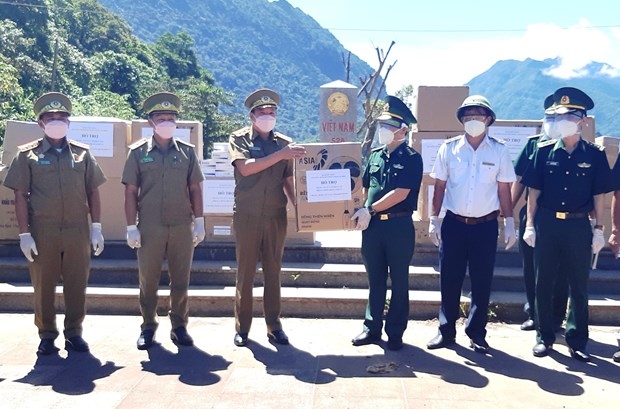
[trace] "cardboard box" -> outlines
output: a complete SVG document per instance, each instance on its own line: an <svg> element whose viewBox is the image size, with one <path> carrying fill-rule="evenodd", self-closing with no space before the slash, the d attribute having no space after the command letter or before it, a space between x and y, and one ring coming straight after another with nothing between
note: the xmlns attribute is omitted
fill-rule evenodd
<svg viewBox="0 0 620 409"><path fill-rule="evenodd" d="M177 121L177 129L174 134L174 136L194 145L195 151L200 161L204 158L203 149L204 144L203 139L203 126L202 122L196 121ZM133 120L131 123L131 144L143 138L150 138L152 135L152 129L147 120Z"/></svg>
<svg viewBox="0 0 620 409"><path fill-rule="evenodd" d="M232 215L214 215L210 214L205 216L206 243L235 243L235 235L233 219ZM289 218L287 225L287 233L285 245L313 245L315 241L315 232L297 232L296 227L296 220Z"/></svg>
<svg viewBox="0 0 620 409"><path fill-rule="evenodd" d="M319 231L349 230L353 228L350 218L359 207L363 206L362 179L361 144L354 142L326 143L304 144L307 152L305 156L295 160L295 184L297 207L297 230L306 232ZM312 184L317 183L321 188L312 187L308 189L308 178ZM342 193L346 193L348 199L342 199ZM323 190L323 185L328 187Z"/></svg>
<svg viewBox="0 0 620 409"><path fill-rule="evenodd" d="M109 178L104 184L99 187L99 191L101 200L101 214L102 232L105 240L115 240L126 241L126 226L127 226L124 208L124 197L125 187L121 182L121 177Z"/></svg>
<svg viewBox="0 0 620 409"><path fill-rule="evenodd" d="M16 218L14 196L14 191L6 187L2 184L9 168L2 168L0 171L0 240L19 240L19 227Z"/></svg>
<svg viewBox="0 0 620 409"><path fill-rule="evenodd" d="M582 139L592 142L595 142L596 135L595 124L595 118L592 116L587 116L584 118L584 122L582 125Z"/></svg>
<svg viewBox="0 0 620 409"><path fill-rule="evenodd" d="M613 168L617 160L619 152L620 137L608 136L600 136L595 138L595 143L605 148L605 152L609 163L610 168Z"/></svg>
<svg viewBox="0 0 620 409"><path fill-rule="evenodd" d="M202 183L203 195L203 207L205 216L216 215L232 215L234 207L234 195L235 183L234 178L230 177L222 178L205 175L205 179Z"/></svg>
<svg viewBox="0 0 620 409"><path fill-rule="evenodd" d="M459 131L450 131L442 132L438 131L414 132L410 133L410 141L409 145L417 151L422 156L423 162L423 173L427 174L431 172L438 150L442 143L447 139L463 134L463 130Z"/></svg>
<svg viewBox="0 0 620 409"><path fill-rule="evenodd" d="M88 144L93 155L106 176L107 177L121 177L127 154L127 147L129 140L129 121L114 118L94 117L70 117L71 123L68 135L69 139ZM43 137L43 132L36 122L13 121L9 120L7 124L5 134L3 160L6 165L10 164L17 151L19 146Z"/></svg>
<svg viewBox="0 0 620 409"><path fill-rule="evenodd" d="M415 91L412 97L412 112L417 120L417 127L418 131L462 131L463 127L456 117L456 110L460 107L462 103L469 95L469 86L418 86Z"/></svg>

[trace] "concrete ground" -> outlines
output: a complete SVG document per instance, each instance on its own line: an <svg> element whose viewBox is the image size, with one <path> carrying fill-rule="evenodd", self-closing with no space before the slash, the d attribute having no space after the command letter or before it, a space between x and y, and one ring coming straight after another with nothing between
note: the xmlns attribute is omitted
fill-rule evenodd
<svg viewBox="0 0 620 409"><path fill-rule="evenodd" d="M487 339L493 349L485 356L472 351L460 325L456 346L430 352L424 346L436 333L437 323L433 321L410 321L404 340L406 344L401 351L388 351L384 344L353 347L349 340L360 332L362 311L358 320L283 318L283 325L291 340L290 346L271 345L267 340L264 320L255 318L248 348L233 346L234 319L229 317L190 318L189 332L195 339L195 347L177 347L169 340L170 320L161 316L157 340L161 343L146 351L138 351L135 346L141 319L136 316L87 316L84 326L84 338L91 344L91 353L61 352L56 356L38 357L35 353L38 342L32 314L0 314L2 333L0 337L0 404L1 408L233 408L357 408L597 408L618 408L620 392L620 366L610 358L617 349L617 327L591 327L591 341L588 348L594 359L588 364L571 359L561 335L550 357L533 358L534 333L520 331L517 325L489 323ZM63 346L62 334L57 341L57 346Z"/></svg>

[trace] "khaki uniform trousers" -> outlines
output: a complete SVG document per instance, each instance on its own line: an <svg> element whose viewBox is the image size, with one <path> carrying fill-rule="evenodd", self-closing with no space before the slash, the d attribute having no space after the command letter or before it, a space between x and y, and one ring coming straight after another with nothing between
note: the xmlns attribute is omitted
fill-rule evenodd
<svg viewBox="0 0 620 409"><path fill-rule="evenodd" d="M54 223L34 220L30 229L39 254L34 256L34 262L29 263L29 269L31 280L34 290L34 306L35 324L41 339L55 339L59 334L56 323L55 299L56 285L62 277L65 310L64 329L64 338L69 338L82 335L82 324L86 313L85 298L90 266L90 230L88 222L77 223L69 227Z"/></svg>
<svg viewBox="0 0 620 409"><path fill-rule="evenodd" d="M261 261L264 279L263 310L268 331L272 331L282 329L280 318L281 306L280 281L281 264L287 227L287 219L286 212L284 211L280 214L272 216L241 214L235 213L233 220L236 239L236 251L237 265L235 305L236 331L245 335L250 331L253 313L253 284L258 262Z"/></svg>
<svg viewBox="0 0 620 409"><path fill-rule="evenodd" d="M145 222L138 225L141 236L141 247L137 249L138 267L139 265L140 306L143 322L141 326L141 330L150 329L154 331L158 328L157 313L158 291L162 270L162 265L165 255L168 261L170 296L169 315L171 322L172 329L187 326L189 313L188 300L188 289L190 278L190 272L194 249L193 243L191 223L167 226L156 223L149 223Z"/></svg>

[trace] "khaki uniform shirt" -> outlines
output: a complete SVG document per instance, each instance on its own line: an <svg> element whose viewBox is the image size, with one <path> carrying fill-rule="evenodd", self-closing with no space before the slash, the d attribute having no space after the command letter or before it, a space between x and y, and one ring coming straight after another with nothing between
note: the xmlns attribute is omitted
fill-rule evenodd
<svg viewBox="0 0 620 409"><path fill-rule="evenodd" d="M275 215L281 213L287 204L287 198L283 190L284 180L293 175L293 159L282 161L262 171L252 175L243 176L236 167L234 173L236 185L234 195L235 202L234 209L236 213L263 215ZM263 158L283 148L292 142L291 138L277 132L271 132L268 139L264 140L248 126L232 133L229 139L229 151L231 163L238 159Z"/></svg>
<svg viewBox="0 0 620 409"><path fill-rule="evenodd" d="M69 140L64 142L60 152L53 148L47 139L43 138L18 147L19 151L13 160L4 181L4 185L14 190L20 190L29 193L28 207L30 224L34 221L68 226L87 222L90 210L88 202L88 194L106 181L105 176L94 158L90 153L88 145Z"/></svg>
<svg viewBox="0 0 620 409"><path fill-rule="evenodd" d="M159 223L163 225L174 225L191 222L193 218L193 212L188 189L189 185L200 182L204 179L193 145L173 137L170 147L164 151L159 149L153 138L139 140L130 146L130 150L124 168L121 180L122 184L131 184L139 187L138 202L138 214L140 223Z"/></svg>

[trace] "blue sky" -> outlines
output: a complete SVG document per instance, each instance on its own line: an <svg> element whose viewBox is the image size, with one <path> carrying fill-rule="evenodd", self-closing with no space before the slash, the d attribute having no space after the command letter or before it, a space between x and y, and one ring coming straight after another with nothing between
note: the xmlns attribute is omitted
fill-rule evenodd
<svg viewBox="0 0 620 409"><path fill-rule="evenodd" d="M620 75L620 3L616 0L567 1L547 0L496 1L385 0L287 0L316 20L321 26L328 29L344 46L374 67L377 61L375 47L387 49L392 40L396 42L387 61L397 62L387 80L388 92L394 92L406 85L461 85L490 68L496 61L510 59L514 60L560 58L561 62L550 74L566 79L581 75L580 69L592 61L607 63L616 68L609 71L609 75Z"/></svg>

